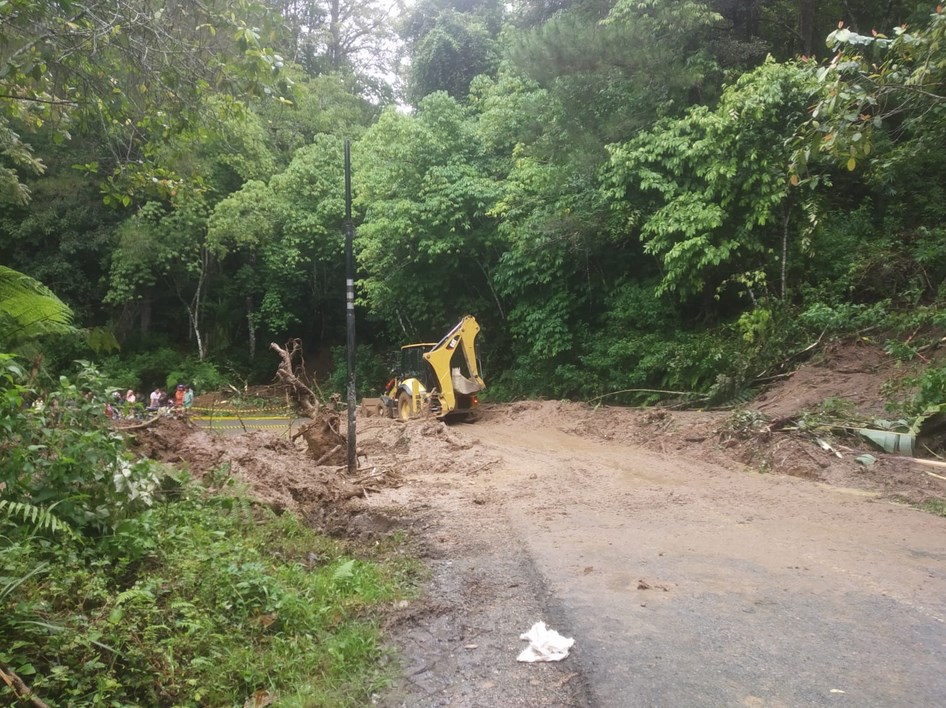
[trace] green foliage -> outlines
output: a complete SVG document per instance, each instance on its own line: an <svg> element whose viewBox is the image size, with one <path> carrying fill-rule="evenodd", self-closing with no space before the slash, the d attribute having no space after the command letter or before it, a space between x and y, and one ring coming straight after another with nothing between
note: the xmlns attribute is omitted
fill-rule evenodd
<svg viewBox="0 0 946 708"><path fill-rule="evenodd" d="M25 504L49 511L54 507L56 517L74 529L93 534L108 533L136 510L151 505L157 479L150 463L131 460L126 454L121 436L109 430L104 413L106 389L96 372L87 366L81 370L75 384L64 377L50 390L40 390L28 384L25 372L7 355L0 355L0 428L3 435L0 452L0 498L14 504Z"/></svg>
<svg viewBox="0 0 946 708"><path fill-rule="evenodd" d="M812 91L810 79L799 67L768 62L726 89L717 108L695 107L683 119L662 121L655 128L622 145L612 146L608 174L613 202L630 232L638 231L646 252L658 258L664 273L659 292L677 292L682 298L717 291L728 284L740 285L751 294L754 289L744 283L763 284L780 283L772 295L785 297L787 289L786 257L804 253L804 239L810 219L805 216L806 204L793 197L785 169L790 153L784 145L804 116Z"/></svg>
<svg viewBox="0 0 946 708"><path fill-rule="evenodd" d="M357 397L376 397L382 393L386 382L392 377L390 358L378 354L368 347L356 347L355 376ZM323 385L323 389L327 394L338 393L342 395L342 399L346 401L348 376L347 367L347 348L343 346L337 346L332 349L333 369L327 380Z"/></svg>
<svg viewBox="0 0 946 708"><path fill-rule="evenodd" d="M879 302L868 305L852 303L842 303L833 306L822 302L815 302L799 314L799 322L812 333L824 332L834 336L853 334L861 330L875 327L887 321L888 311L886 302Z"/></svg>
<svg viewBox="0 0 946 708"><path fill-rule="evenodd" d="M329 135L317 135L312 144L298 150L285 171L273 176L268 185L260 181L251 181L217 205L210 219L207 237L208 248L219 258L228 258L235 275L233 284L242 300L240 307L260 331L270 336L284 337L293 326L302 324L302 312L332 321L331 307L343 293L344 279L342 272L344 201L343 140Z"/></svg>
<svg viewBox="0 0 946 708"><path fill-rule="evenodd" d="M72 311L50 290L34 279L0 264L0 351L9 351L14 350L43 335L68 333L75 332L72 322Z"/></svg>
<svg viewBox="0 0 946 708"><path fill-rule="evenodd" d="M137 0L114 9L109 3L95 0L79 11L69 3L50 3L28 0L0 4L5 43L0 58L0 147L11 162L0 166L0 189L26 201L30 191L20 182L20 172L41 173L44 167L22 135L47 127L58 144L70 139L73 127L96 131L104 147L112 150L102 189L110 202L128 207L135 192L162 176L166 187L178 179L154 160L156 148L171 134L193 123L210 122L212 114L201 102L213 89L223 96L259 95L272 83L284 60L267 47L262 32L270 17L263 7L252 2L226 3L214 0L195 7L171 4L155 11ZM231 110L239 109L232 97L226 101Z"/></svg>
<svg viewBox="0 0 946 708"><path fill-rule="evenodd" d="M106 357L101 363L102 378L109 386L122 390L133 389L143 395L148 393L157 386L164 386L170 391L179 383L192 384L197 392L206 392L218 390L226 384L227 378L219 365L211 361L202 361L166 347L160 347L137 353Z"/></svg>
<svg viewBox="0 0 946 708"><path fill-rule="evenodd" d="M134 354L106 357L101 364L102 379L110 386L123 390L142 390L166 383L169 372L181 367L182 355L178 352L166 347L159 347Z"/></svg>
<svg viewBox="0 0 946 708"><path fill-rule="evenodd" d="M219 383L221 362L237 360L264 379L273 368L258 352L269 342L299 336L308 350L327 350L344 340L342 137L352 137L357 234L359 335L366 342L434 339L461 315L473 311L484 326L483 353L490 366L490 395L592 396L626 388L677 390L739 400L757 375L770 375L804 343L881 324L891 351L906 359L934 340L946 295L946 144L943 79L944 16L905 2L733 3L667 0L527 4L425 0L410 11L400 29L410 62L405 96L417 104L413 113L392 109L389 91L365 78L366 67L391 57L378 41L392 32L373 0L365 5L209 1L195 10L169 5L156 13L137 0L101 15L101 0L86 3L78 17L64 4L20 0L0 5L5 41L0 49L0 182L15 201L0 198L0 246L9 266L50 286L73 310L78 324L104 326L121 340L126 353L108 360L109 382L133 389L186 378L205 390ZM44 340L47 356L62 371L88 352ZM828 38L835 57L820 63L818 45L840 16L846 23ZM887 37L849 31L910 21ZM361 361L360 383L374 385L380 372ZM270 47L278 45L300 65L284 67ZM134 351L173 348L148 362ZM628 395L614 399L637 403L660 394Z"/></svg>
<svg viewBox="0 0 946 708"><path fill-rule="evenodd" d="M607 5L591 3L569 6L532 30L511 37L509 55L518 69L555 95L561 109L559 118L573 144L565 148L571 150L577 145L600 156L606 143L626 139L660 117L680 114L694 94L714 94L718 70L706 39L723 20L707 3L656 0L648 2L616 2L608 14Z"/></svg>
<svg viewBox="0 0 946 708"><path fill-rule="evenodd" d="M941 153L944 138L943 121L946 102L946 15L939 6L924 23L911 28L904 25L894 28L892 38L876 32L867 37L842 26L829 35L826 43L836 54L825 66L813 66L812 70L821 86L821 96L800 134L793 160L793 170L804 177L809 162L820 152L851 171L870 156L884 132L889 131L895 140L913 142L909 155L920 156L924 146Z"/></svg>
<svg viewBox="0 0 946 708"><path fill-rule="evenodd" d="M201 361L190 358L186 358L174 368L170 370L164 382L169 391L179 383L189 384L200 392L208 392L220 390L225 382L225 378L215 363L207 361Z"/></svg>
<svg viewBox="0 0 946 708"><path fill-rule="evenodd" d="M907 415L927 417L935 413L946 411L946 366L930 366L918 376L904 382L904 385L913 388L915 392L904 404L904 410Z"/></svg>
<svg viewBox="0 0 946 708"><path fill-rule="evenodd" d="M946 499L931 499L922 503L920 506L924 510L937 516L946 517Z"/></svg>
<svg viewBox="0 0 946 708"><path fill-rule="evenodd" d="M8 499L0 499L0 516L5 520L0 523L0 528L22 524L27 525L26 532L32 534L42 532L48 532L53 535L58 534L74 535L72 529L55 515L52 508L42 508L26 502L15 501Z"/></svg>
<svg viewBox="0 0 946 708"><path fill-rule="evenodd" d="M355 175L356 205L364 211L364 221L358 231L357 257L362 271L359 290L363 301L375 317L388 323L393 340L431 338L467 312L483 313L495 307L488 267L498 256L498 241L489 212L497 196L497 185L480 160L482 142L468 111L444 93L428 95L414 117L388 110L364 136L352 157L362 167Z"/></svg>
<svg viewBox="0 0 946 708"><path fill-rule="evenodd" d="M318 536L292 514L275 515L237 499L207 496L187 485L180 500L158 505L99 543L82 545L67 541L51 546L24 541L0 547L0 631L8 640L0 650L0 662L15 668L41 697L52 705L227 705L242 702L258 691L276 694L283 701L345 706L365 705L386 679L378 667L382 654L376 622L370 618L374 608L403 596L416 574L412 563L395 558L379 564L352 557L344 547Z"/></svg>
<svg viewBox="0 0 946 708"><path fill-rule="evenodd" d="M494 71L497 63L497 47L488 27L482 19L468 13L457 12L451 9L441 9L420 38L413 42L409 92L416 105L426 96L439 91L445 92L457 100L464 100L474 77Z"/></svg>

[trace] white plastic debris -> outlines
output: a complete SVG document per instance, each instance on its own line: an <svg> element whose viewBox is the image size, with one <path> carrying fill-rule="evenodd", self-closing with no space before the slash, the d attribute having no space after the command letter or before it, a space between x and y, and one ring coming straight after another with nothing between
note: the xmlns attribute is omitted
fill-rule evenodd
<svg viewBox="0 0 946 708"><path fill-rule="evenodd" d="M570 649L573 646L575 639L564 637L554 630L548 629L543 621L535 623L528 632L520 635L520 639L529 641L530 645L519 654L516 661L529 663L540 662L559 661L567 657Z"/></svg>

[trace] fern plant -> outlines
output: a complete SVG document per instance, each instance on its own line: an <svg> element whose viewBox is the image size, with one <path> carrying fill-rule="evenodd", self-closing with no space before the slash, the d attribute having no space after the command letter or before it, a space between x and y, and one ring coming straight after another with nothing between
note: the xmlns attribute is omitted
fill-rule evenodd
<svg viewBox="0 0 946 708"><path fill-rule="evenodd" d="M24 274L4 266L0 266L0 351L14 352L40 335L74 333L76 330L72 322L73 311L50 290L40 282Z"/></svg>
<svg viewBox="0 0 946 708"><path fill-rule="evenodd" d="M20 502L7 499L0 499L0 528L6 525L18 526L22 524L31 524L27 535L32 535L42 532L65 535L71 538L78 538L72 528L53 513L54 504L50 507L46 508L25 502Z"/></svg>

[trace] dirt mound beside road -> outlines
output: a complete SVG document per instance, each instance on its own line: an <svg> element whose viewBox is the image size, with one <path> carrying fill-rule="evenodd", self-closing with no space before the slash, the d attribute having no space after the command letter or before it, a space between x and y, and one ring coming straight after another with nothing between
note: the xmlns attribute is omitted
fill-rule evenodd
<svg viewBox="0 0 946 708"><path fill-rule="evenodd" d="M900 363L877 346L863 342L833 343L814 359L773 384L753 400L727 411L678 411L667 408L632 409L603 407L594 411L583 405L560 402L542 404L542 410L533 410L534 402L512 405L503 413L522 426L547 418L555 411L571 420L570 429L581 436L622 443L631 443L659 452L717 464L729 468L795 476L840 487L858 489L917 504L946 497L946 484L907 458L887 455L848 428L873 427L873 419L892 416L885 409L885 389L893 384L900 389L905 378L917 374L917 367ZM878 460L868 467L856 461L857 457L867 452ZM805 428L810 423L825 423L819 427ZM828 450L819 441L831 446Z"/></svg>
<svg viewBox="0 0 946 708"><path fill-rule="evenodd" d="M254 498L278 511L290 509L309 515L318 507L329 507L344 515L344 502L363 493L361 488L347 479L343 471L335 467L315 466L310 458L287 439L265 432L258 431L235 435L214 434L182 419L166 418L145 429L137 431L134 436L134 448L142 455L155 460L185 466L195 477L205 478L212 473L225 478L229 475L246 486Z"/></svg>
<svg viewBox="0 0 946 708"><path fill-rule="evenodd" d="M366 417L358 420L359 475L350 479L339 464L344 461L344 446L319 465L287 439L261 432L219 437L180 420L168 419L137 433L137 446L143 455L166 462L183 463L198 477L226 465L230 475L246 484L253 496L276 509L297 509L320 526L335 531L344 530L343 519L360 510L354 499L397 483L408 475L457 472L471 479L502 461L483 451L481 433L495 423L526 432L559 429L588 441L638 446L664 455L700 460L732 469L787 475L917 503L946 497L946 483L906 458L885 455L853 432L827 426L807 428L801 423L829 413L865 422L884 415L884 387L914 373L874 345L858 342L829 345L818 357L776 382L746 406L720 411L680 411L667 408L636 409L588 405L564 401L524 401L508 404L484 404L479 412L483 425L424 420L405 422ZM878 461L866 467L855 459L868 452Z"/></svg>

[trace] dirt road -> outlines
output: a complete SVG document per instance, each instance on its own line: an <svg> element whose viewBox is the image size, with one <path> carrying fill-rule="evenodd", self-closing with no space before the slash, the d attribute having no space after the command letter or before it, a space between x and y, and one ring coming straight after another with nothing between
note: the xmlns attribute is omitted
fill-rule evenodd
<svg viewBox="0 0 946 708"><path fill-rule="evenodd" d="M943 705L946 691L946 520L887 501L870 491L831 487L803 479L720 467L709 462L650 451L621 440L605 413L552 402L494 408L473 425L450 426L435 446L402 424L371 423L363 433L380 449L399 451L407 484L371 497L373 514L410 520L421 538L433 572L429 595L410 606L395 633L408 665L404 681L381 703L416 706L654 706ZM559 664L518 664L519 635L539 619L577 641L571 656Z"/></svg>

